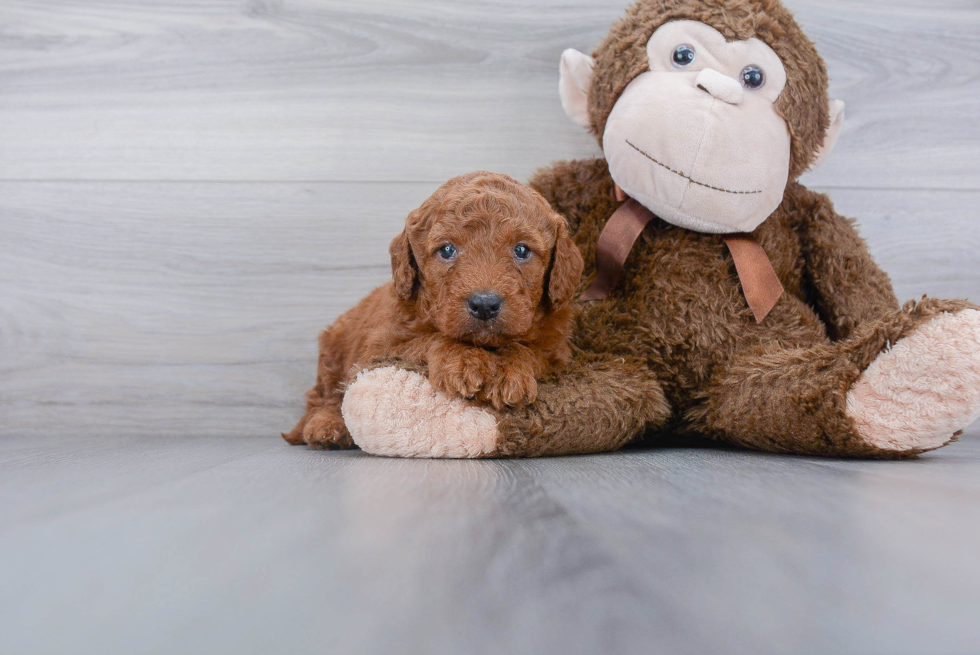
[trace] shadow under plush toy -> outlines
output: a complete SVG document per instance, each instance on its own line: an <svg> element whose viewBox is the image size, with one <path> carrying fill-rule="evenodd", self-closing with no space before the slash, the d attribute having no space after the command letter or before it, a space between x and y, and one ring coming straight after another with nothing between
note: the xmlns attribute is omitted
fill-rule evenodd
<svg viewBox="0 0 980 655"><path fill-rule="evenodd" d="M500 410L477 403L462 404L432 388L423 375L392 359L360 373L346 393L342 411L356 443L366 451L407 456L433 456L432 443L450 435L467 443L467 456L530 456L607 451L658 432L693 433L758 450L849 457L905 457L943 446L980 415L980 310L966 301L928 299L900 307L886 274L874 263L851 221L836 214L829 199L796 183L798 176L827 157L841 129L844 105L828 100L826 67L789 12L775 0L641 0L617 23L592 57L570 50L562 55L560 92L567 115L599 137L605 159L557 162L530 181L566 219L587 263L573 336L574 359L561 376L542 379L535 404ZM399 452L382 447L397 434Z"/></svg>

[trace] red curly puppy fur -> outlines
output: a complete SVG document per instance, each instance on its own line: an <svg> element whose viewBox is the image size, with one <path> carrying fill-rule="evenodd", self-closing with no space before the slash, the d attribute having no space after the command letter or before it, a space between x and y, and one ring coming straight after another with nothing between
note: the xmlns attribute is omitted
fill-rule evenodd
<svg viewBox="0 0 980 655"><path fill-rule="evenodd" d="M533 403L537 394L537 378L571 357L568 341L572 316L572 300L584 266L580 252L569 236L564 217L554 212L540 194L507 176L480 171L450 179L407 218L405 230L393 240L390 249L394 281L374 291L319 336L320 352L316 385L307 395L307 413L284 439L291 444L307 444L315 448L348 448L354 445L340 412L344 390L354 374L373 358L392 357L428 367L430 382L441 391L487 402L498 408Z"/></svg>

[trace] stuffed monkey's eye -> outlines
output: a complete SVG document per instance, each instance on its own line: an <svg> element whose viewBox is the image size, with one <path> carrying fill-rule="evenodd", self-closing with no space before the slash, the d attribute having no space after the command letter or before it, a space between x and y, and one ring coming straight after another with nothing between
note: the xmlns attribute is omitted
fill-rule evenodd
<svg viewBox="0 0 980 655"><path fill-rule="evenodd" d="M437 251L440 257L445 260L451 260L456 256L457 252L455 247L451 244L444 245Z"/></svg>
<svg viewBox="0 0 980 655"><path fill-rule="evenodd" d="M518 244L514 249L514 256L519 260L526 260L531 256L532 252L526 245L522 244Z"/></svg>
<svg viewBox="0 0 980 655"><path fill-rule="evenodd" d="M681 68L685 68L692 64L696 58L696 51L691 45L679 45L673 52L672 57L672 62L675 67Z"/></svg>
<svg viewBox="0 0 980 655"><path fill-rule="evenodd" d="M756 66L750 65L743 69L741 73L741 82L746 88L754 90L762 87L765 82L765 76L763 71Z"/></svg>

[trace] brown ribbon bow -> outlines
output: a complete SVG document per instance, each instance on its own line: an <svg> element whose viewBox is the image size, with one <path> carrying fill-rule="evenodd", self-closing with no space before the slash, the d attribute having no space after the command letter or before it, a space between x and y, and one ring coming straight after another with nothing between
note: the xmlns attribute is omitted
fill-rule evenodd
<svg viewBox="0 0 980 655"><path fill-rule="evenodd" d="M635 200L627 197L617 185L615 189L617 200L624 201L610 218L599 237L596 250L597 274L592 284L579 299L584 301L601 300L609 295L621 277L625 262L636 240L655 215ZM758 324L762 322L785 291L767 255L755 237L748 233L724 234L723 239L730 251L748 304Z"/></svg>

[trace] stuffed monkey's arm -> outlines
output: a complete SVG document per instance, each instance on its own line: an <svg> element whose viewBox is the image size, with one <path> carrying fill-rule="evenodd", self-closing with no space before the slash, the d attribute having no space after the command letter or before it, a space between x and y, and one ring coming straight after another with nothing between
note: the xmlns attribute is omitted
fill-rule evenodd
<svg viewBox="0 0 980 655"><path fill-rule="evenodd" d="M888 276L875 262L868 251L866 244L856 231L853 220L837 215L828 197L795 184L787 188L787 199L795 204L790 208L801 240L808 280L813 292L813 299L830 330L830 336L836 340L848 337L858 325L898 311L899 305Z"/></svg>
<svg viewBox="0 0 980 655"><path fill-rule="evenodd" d="M539 382L537 399L533 404L506 411L496 411L499 438L497 456L548 456L604 452L619 449L645 432L662 426L671 417L671 410L659 383L643 362L614 356L583 353L573 358L571 362Z"/></svg>
<svg viewBox="0 0 980 655"><path fill-rule="evenodd" d="M619 357L585 354L577 356L567 365L552 372L539 382L537 400L529 406L501 410L436 391L426 378L425 368L390 359L374 361L347 389L343 405L343 416L356 444L371 454L406 457L447 457L451 458L536 456L593 453L618 449L646 430L660 427L672 414L657 379L643 363Z"/></svg>
<svg viewBox="0 0 980 655"><path fill-rule="evenodd" d="M607 163L602 159L584 159L586 160L558 161L540 169L529 180L528 185L540 193L556 211L564 215L568 221L571 234L581 248L597 241L598 235L578 234L580 228L584 228L582 219L592 216L608 217L614 212L618 204L615 198L613 182L609 175Z"/></svg>

